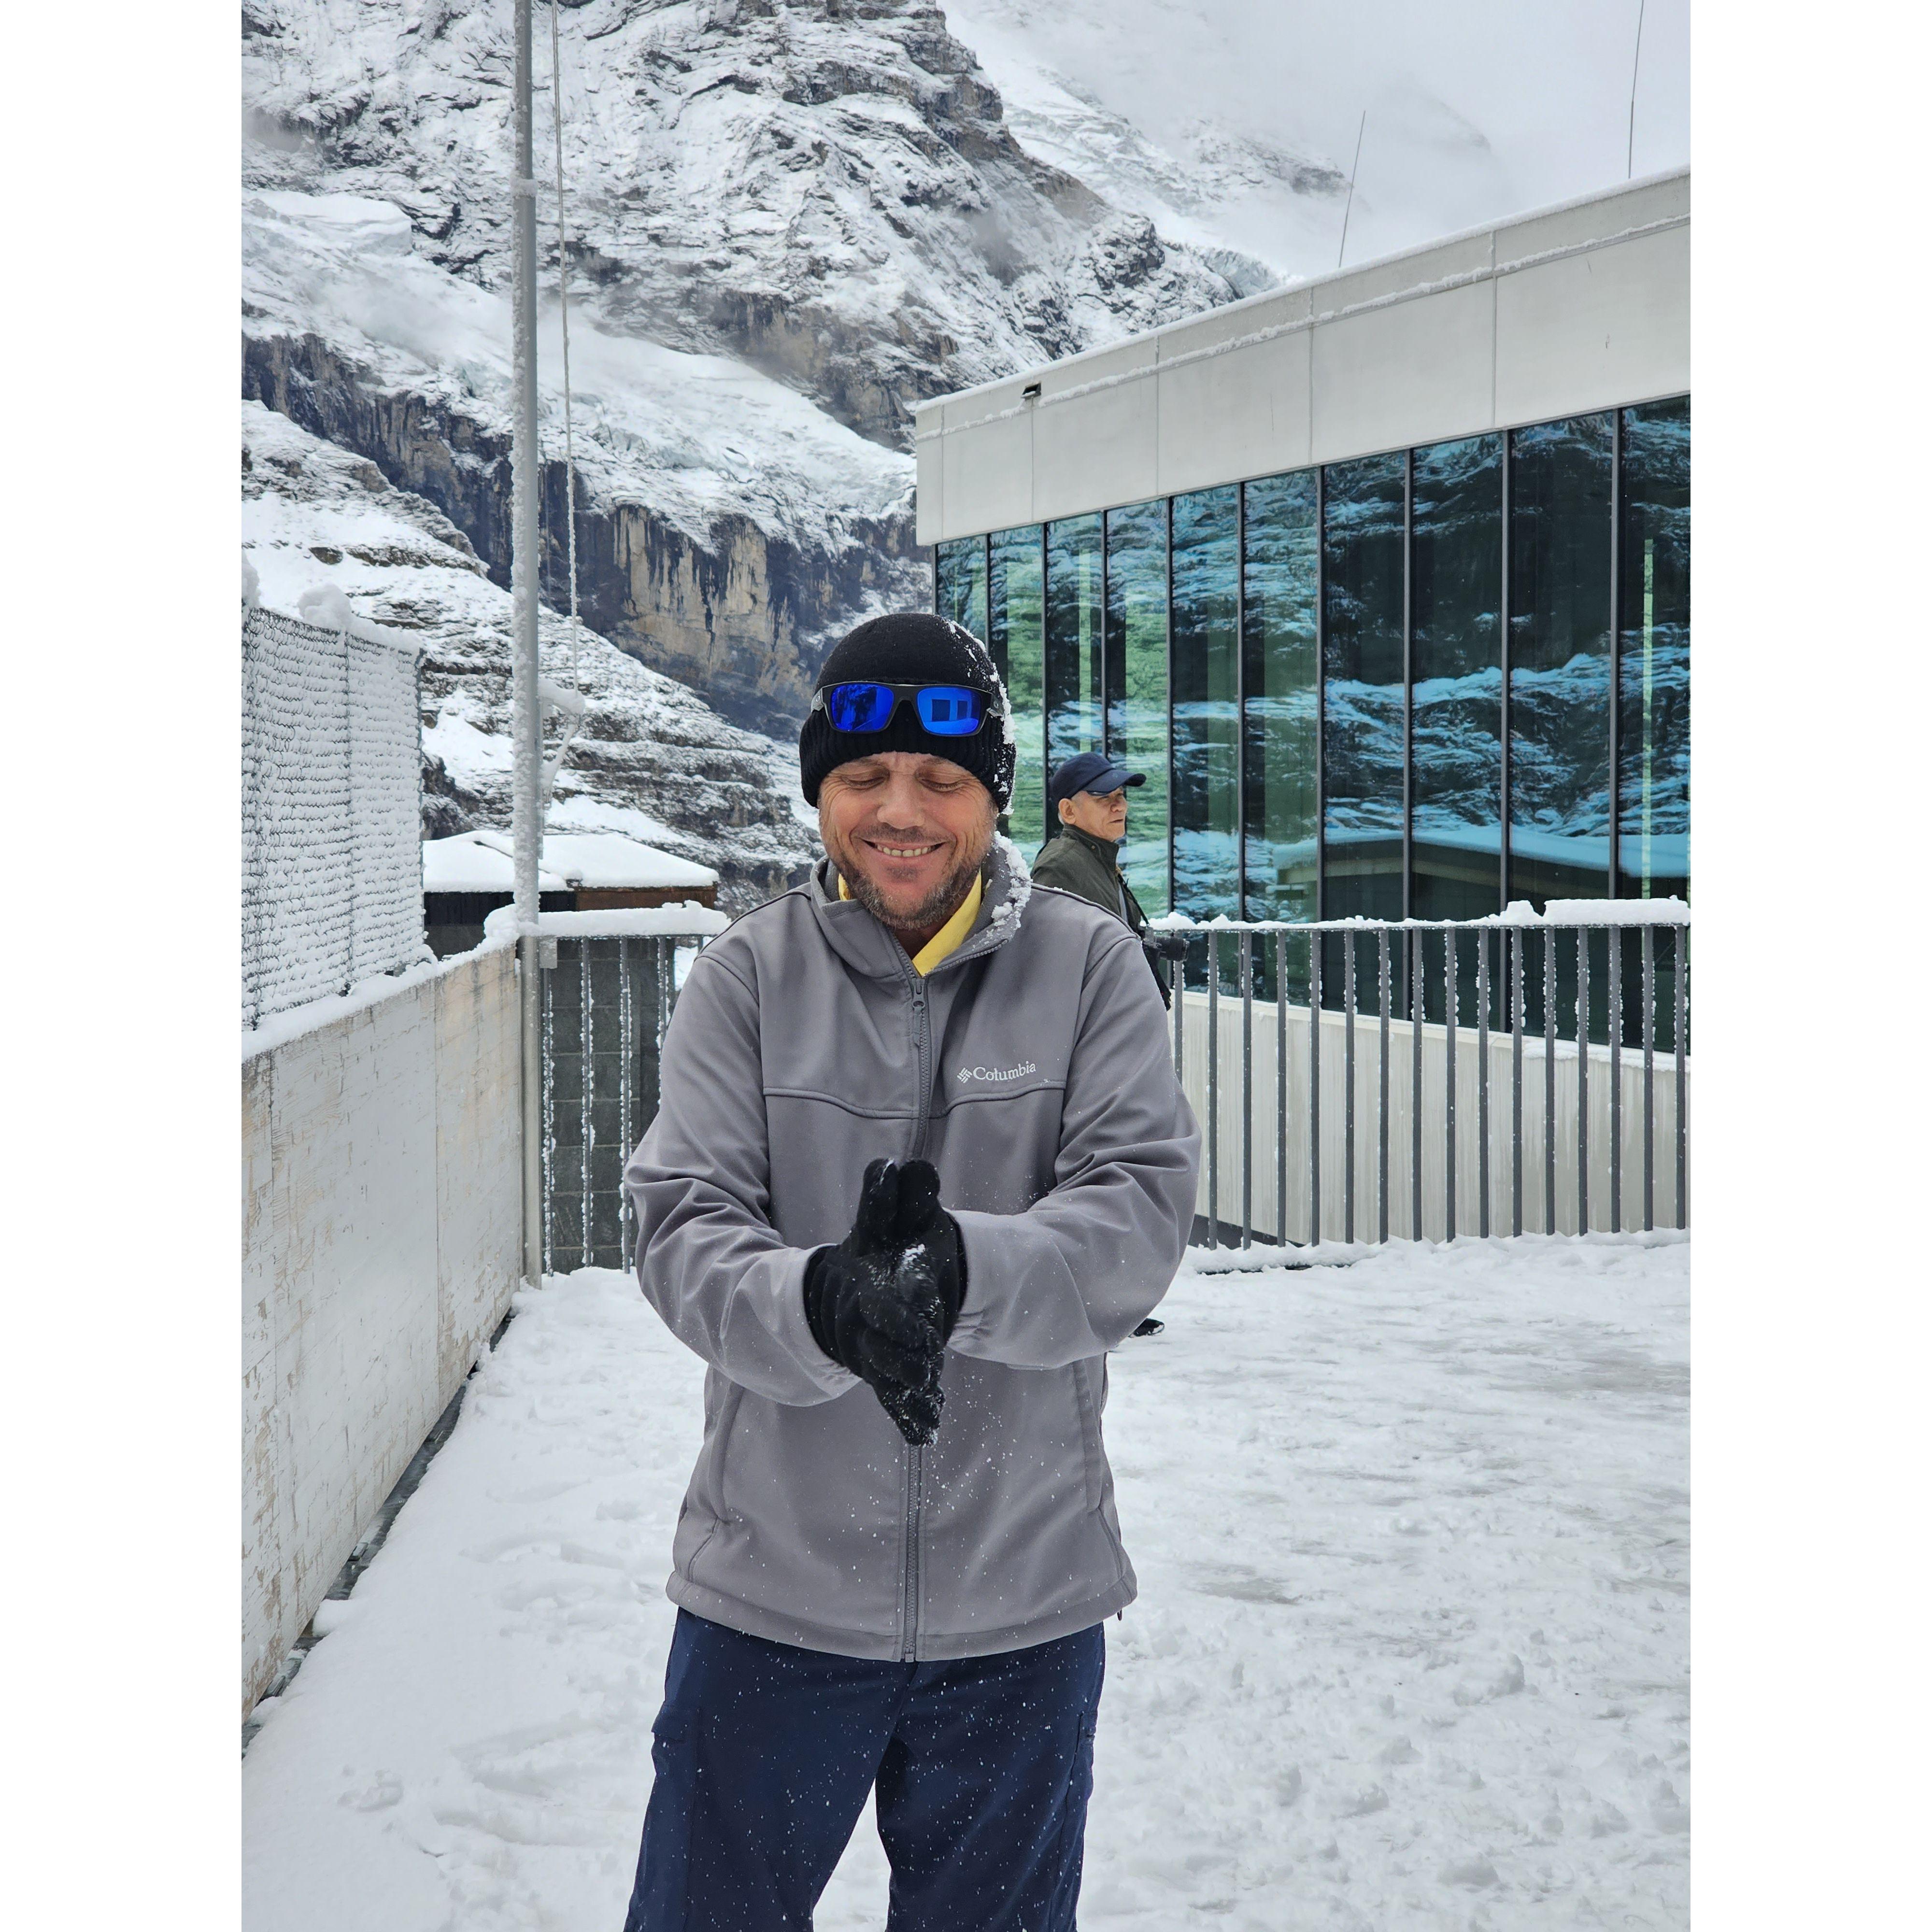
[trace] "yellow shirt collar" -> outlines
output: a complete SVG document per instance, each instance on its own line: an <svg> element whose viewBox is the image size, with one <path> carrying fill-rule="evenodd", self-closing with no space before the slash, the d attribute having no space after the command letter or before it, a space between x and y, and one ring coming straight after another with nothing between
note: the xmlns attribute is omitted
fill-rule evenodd
<svg viewBox="0 0 1932 1932"><path fill-rule="evenodd" d="M976 875L964 900L951 918L912 958L913 967L922 977L928 974L962 944L972 928L982 900L982 882ZM838 880L840 899L850 900L852 896L842 873Z"/></svg>

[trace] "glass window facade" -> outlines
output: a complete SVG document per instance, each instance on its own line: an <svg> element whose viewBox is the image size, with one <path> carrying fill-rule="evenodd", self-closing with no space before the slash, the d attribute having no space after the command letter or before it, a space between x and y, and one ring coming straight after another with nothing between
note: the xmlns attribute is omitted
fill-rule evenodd
<svg viewBox="0 0 1932 1932"><path fill-rule="evenodd" d="M1510 559L1510 895L1540 904L1550 898L1604 898L1610 890L1612 418L1606 414L1516 431L1511 440Z"/></svg>
<svg viewBox="0 0 1932 1932"><path fill-rule="evenodd" d="M1405 458L1396 455L1329 466L1325 473L1323 527L1323 899L1324 917L1402 918L1406 758Z"/></svg>
<svg viewBox="0 0 1932 1932"><path fill-rule="evenodd" d="M1688 398L1623 412L1618 778L1618 891L1619 896L1688 896L1689 867L1690 422Z"/></svg>
<svg viewBox="0 0 1932 1932"><path fill-rule="evenodd" d="M987 548L984 538L972 538L939 544L935 553L935 609L938 615L958 622L984 642L987 635Z"/></svg>
<svg viewBox="0 0 1932 1932"><path fill-rule="evenodd" d="M1320 754L1318 662L1320 530L1318 475L1310 470L1262 479L1244 486L1243 580L1244 855L1246 916L1301 922L1316 917Z"/></svg>
<svg viewBox="0 0 1932 1932"><path fill-rule="evenodd" d="M1044 665L1044 563L1042 527L1035 525L996 532L988 540L988 615L986 639L1006 685L1012 712L1017 754L1013 793L1008 817L1009 834L1023 851L1031 853L1042 841L1045 774Z"/></svg>
<svg viewBox="0 0 1932 1932"><path fill-rule="evenodd" d="M1146 913L1154 916L1169 909L1169 765L1171 717L1168 674L1168 504L1159 500L1110 512L1106 514L1107 573L1106 650L1108 751L1128 767L1145 773L1146 783L1130 793L1128 832L1121 854L1121 868Z"/></svg>
<svg viewBox="0 0 1932 1932"><path fill-rule="evenodd" d="M1208 916L1240 916L1241 902L1239 832L1240 683L1238 625L1240 491L1237 486L1179 496L1173 502L1172 643L1174 888L1176 903Z"/></svg>
<svg viewBox="0 0 1932 1932"><path fill-rule="evenodd" d="M1044 838L1043 782L1054 763L1100 748L1148 775L1131 799L1124 868L1148 910L1299 921L1348 916L1460 920L1498 910L1510 899L1688 894L1690 403L1682 398L1270 477L940 545L935 556L935 607L985 636L1009 684L1020 752L1010 832L1030 852Z"/></svg>
<svg viewBox="0 0 1932 1932"><path fill-rule="evenodd" d="M1409 916L1424 920L1467 919L1496 912L1502 902L1502 540L1503 439L1496 435L1419 448L1413 454L1411 567L1411 775Z"/></svg>
<svg viewBox="0 0 1932 1932"><path fill-rule="evenodd" d="M1103 520L1098 514L1054 523L1048 530L1045 686L1048 770L1080 752L1105 749L1102 693L1104 622Z"/></svg>

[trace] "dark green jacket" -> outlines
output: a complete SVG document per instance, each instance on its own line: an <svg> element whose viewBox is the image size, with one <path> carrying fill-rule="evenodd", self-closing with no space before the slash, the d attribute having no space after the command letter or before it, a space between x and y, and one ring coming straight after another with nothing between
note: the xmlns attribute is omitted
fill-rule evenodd
<svg viewBox="0 0 1932 1932"><path fill-rule="evenodd" d="M1063 824L1058 836L1047 842L1030 868L1034 883L1073 893L1123 920L1138 938L1144 938L1149 921L1118 867L1118 845L1097 838L1074 826ZM1172 1004L1168 980L1161 964L1148 954L1148 963L1165 1000Z"/></svg>

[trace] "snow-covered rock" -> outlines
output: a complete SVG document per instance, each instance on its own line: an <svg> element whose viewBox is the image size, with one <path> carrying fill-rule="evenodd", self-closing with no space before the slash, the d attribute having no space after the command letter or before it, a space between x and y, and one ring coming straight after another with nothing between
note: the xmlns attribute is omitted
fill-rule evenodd
<svg viewBox="0 0 1932 1932"><path fill-rule="evenodd" d="M268 608L336 610L422 643L426 836L508 825L512 771L509 682L511 612L509 594L489 579L463 533L420 496L392 485L376 466L317 437L259 403L242 404L243 558ZM568 622L547 608L541 614L544 678L584 700L585 717L558 775L547 822L557 832L620 832L718 872L720 904L734 912L759 902L799 874L816 849L811 816L799 800L796 749L728 723L686 686L646 668L593 634L580 630L574 646ZM547 736L553 749L561 733L554 722Z"/></svg>

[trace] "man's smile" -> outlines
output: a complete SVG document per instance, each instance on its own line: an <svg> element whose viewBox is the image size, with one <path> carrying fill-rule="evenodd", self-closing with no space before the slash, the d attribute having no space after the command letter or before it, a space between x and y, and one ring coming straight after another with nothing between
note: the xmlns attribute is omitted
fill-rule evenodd
<svg viewBox="0 0 1932 1932"><path fill-rule="evenodd" d="M889 844L879 838L862 838L859 842L868 845L887 857L900 860L917 860L940 849L940 842L910 845Z"/></svg>

